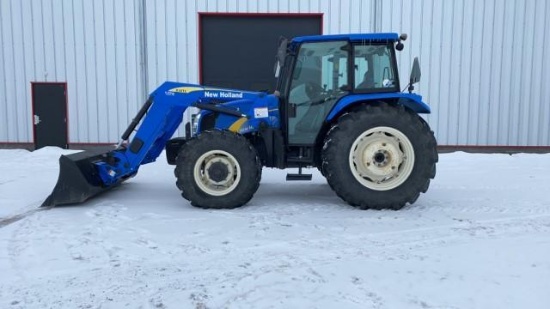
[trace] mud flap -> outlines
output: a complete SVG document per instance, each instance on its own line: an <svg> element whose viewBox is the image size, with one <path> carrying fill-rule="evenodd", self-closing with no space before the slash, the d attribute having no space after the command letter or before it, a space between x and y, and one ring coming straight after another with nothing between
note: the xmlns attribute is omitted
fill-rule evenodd
<svg viewBox="0 0 550 309"><path fill-rule="evenodd" d="M106 154L98 154L91 152L85 151L82 152L60 157L59 162L60 170L56 186L48 197L41 206L51 206L77 204L83 202L92 197L111 189L116 185L104 186L97 172L94 162L102 161Z"/></svg>

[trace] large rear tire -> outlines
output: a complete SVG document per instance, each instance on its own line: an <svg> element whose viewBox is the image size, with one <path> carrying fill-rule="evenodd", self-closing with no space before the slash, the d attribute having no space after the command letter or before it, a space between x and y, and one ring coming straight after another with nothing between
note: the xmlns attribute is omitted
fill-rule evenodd
<svg viewBox="0 0 550 309"><path fill-rule="evenodd" d="M260 160L256 152L247 139L240 135L225 131L207 131L185 143L178 152L176 163L175 175L177 179L176 185L182 192L182 196L191 202L193 206L203 208L212 208L219 209L240 207L248 202L257 190L260 182L262 169Z"/></svg>
<svg viewBox="0 0 550 309"><path fill-rule="evenodd" d="M420 194L427 191L431 179L435 177L436 169L435 165L438 160L435 137L424 120L401 105L393 106L383 103L362 106L351 112L343 115L329 132L326 137L322 155L323 159L322 169L330 186L340 197L351 205L363 209L400 209L408 203L413 204Z"/></svg>

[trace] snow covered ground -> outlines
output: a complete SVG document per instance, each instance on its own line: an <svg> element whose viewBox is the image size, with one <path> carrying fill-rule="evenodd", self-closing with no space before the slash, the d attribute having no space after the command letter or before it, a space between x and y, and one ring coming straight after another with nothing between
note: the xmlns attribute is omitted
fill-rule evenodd
<svg viewBox="0 0 550 309"><path fill-rule="evenodd" d="M38 151L0 150L0 308L469 308L550 308L550 155L522 154L515 155L454 153L441 155L437 176L427 194L422 195L417 203L400 211L361 211L346 205L332 192L322 176L315 171L313 182L284 182L285 171L265 169L260 189L248 205L239 209L218 211L195 209L180 197L171 168L162 156L158 162L143 166L138 175L120 187L79 206L35 211L53 188L57 179L59 154L68 152L55 148L46 148Z"/></svg>

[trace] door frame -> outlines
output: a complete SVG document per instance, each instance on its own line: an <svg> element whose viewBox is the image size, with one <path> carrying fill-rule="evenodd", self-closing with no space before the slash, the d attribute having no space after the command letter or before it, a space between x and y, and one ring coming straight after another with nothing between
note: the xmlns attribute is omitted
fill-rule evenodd
<svg viewBox="0 0 550 309"><path fill-rule="evenodd" d="M202 17L215 16L238 17L318 17L320 21L320 29L321 35L323 34L324 18L324 13L237 13L215 12L198 12L197 26L198 30L198 43L197 47L198 57L198 74L199 74L198 78L199 84L203 85L203 60L201 47L203 42L202 41L203 30L201 20L202 22Z"/></svg>
<svg viewBox="0 0 550 309"><path fill-rule="evenodd" d="M44 82L30 81L31 87L31 123L33 132L32 143L33 147L36 147L36 127L34 123L35 108L34 85L63 85L65 93L65 130L66 134L65 138L66 142L66 149L68 149L70 144L69 139L69 120L68 113L69 115L68 106L68 91L67 82Z"/></svg>

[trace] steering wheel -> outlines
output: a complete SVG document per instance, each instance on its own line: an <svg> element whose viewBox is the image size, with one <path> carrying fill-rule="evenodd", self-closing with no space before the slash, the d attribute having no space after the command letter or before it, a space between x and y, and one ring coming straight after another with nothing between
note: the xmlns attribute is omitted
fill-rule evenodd
<svg viewBox="0 0 550 309"><path fill-rule="evenodd" d="M312 82L308 82L306 83L305 84L305 90L306 94L312 102L313 101L317 101L322 97L324 92L325 92L324 88L319 84Z"/></svg>

